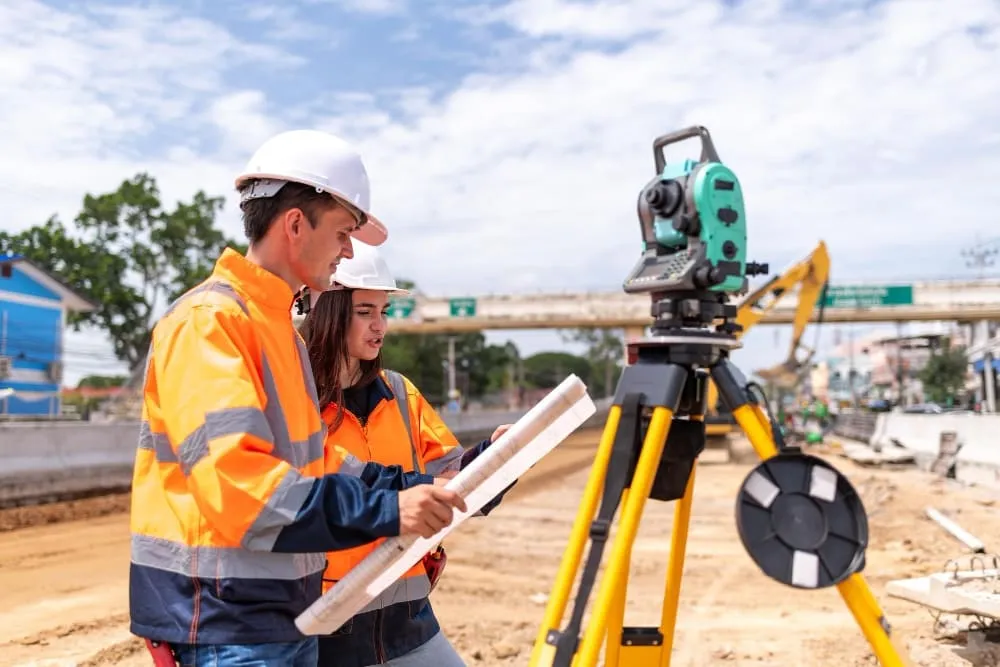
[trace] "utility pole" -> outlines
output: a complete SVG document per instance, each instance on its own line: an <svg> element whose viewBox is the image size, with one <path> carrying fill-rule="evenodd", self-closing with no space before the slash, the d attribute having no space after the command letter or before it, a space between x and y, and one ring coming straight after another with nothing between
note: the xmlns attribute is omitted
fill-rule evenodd
<svg viewBox="0 0 1000 667"><path fill-rule="evenodd" d="M857 408L858 401L856 391L854 353L855 344L854 337L854 332L852 328L848 328L848 350L849 360L848 383L850 394L852 408Z"/></svg>
<svg viewBox="0 0 1000 667"><path fill-rule="evenodd" d="M456 371L455 336L448 336L448 398L452 400L455 396L456 386Z"/></svg>
<svg viewBox="0 0 1000 667"><path fill-rule="evenodd" d="M898 404L905 407L904 386L904 380L903 357L902 351L903 347L903 330L901 321L896 321L897 334L896 343L896 354L898 394Z"/></svg>

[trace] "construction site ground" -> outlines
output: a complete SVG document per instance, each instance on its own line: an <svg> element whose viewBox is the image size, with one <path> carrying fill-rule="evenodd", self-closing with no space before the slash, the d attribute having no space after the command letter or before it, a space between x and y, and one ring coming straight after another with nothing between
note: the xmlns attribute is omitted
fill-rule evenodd
<svg viewBox="0 0 1000 667"><path fill-rule="evenodd" d="M124 495L39 507L0 511L0 666L151 665L140 643L128 633L128 497ZM807 592L793 590L768 579L757 570L739 541L734 522L734 495L755 459L747 444L736 441L734 461L721 462L721 451L707 451L699 470L672 667L722 664L764 666L810 665L840 667L877 664L835 589ZM432 600L445 631L469 665L526 665L595 448L598 432L576 433L531 471L490 517L472 519L448 540L449 564ZM879 470L859 467L833 455L829 459L847 473L863 497L870 515L871 536L866 575L895 629L909 645L915 664L930 667L970 665L952 653L953 644L935 638L932 615L916 605L884 596L886 581L938 572L950 558L962 556L965 548L923 515L929 504L947 513L990 546L1000 549L1000 529L992 492L958 487L914 470ZM650 502L634 547L626 623L658 625L673 505Z"/></svg>

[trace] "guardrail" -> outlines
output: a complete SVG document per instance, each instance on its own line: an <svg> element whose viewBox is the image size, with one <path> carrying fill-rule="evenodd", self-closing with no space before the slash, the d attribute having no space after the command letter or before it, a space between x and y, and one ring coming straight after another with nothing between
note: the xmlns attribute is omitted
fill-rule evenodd
<svg viewBox="0 0 1000 667"><path fill-rule="evenodd" d="M138 422L121 422L102 424L85 422L37 423L0 423L0 507L42 503L126 491L130 486L139 427ZM527 410L497 411L470 413L440 413L443 419L463 445L472 445L489 436L499 424L516 422ZM597 426L606 418L611 399L595 400L598 411L582 428Z"/></svg>

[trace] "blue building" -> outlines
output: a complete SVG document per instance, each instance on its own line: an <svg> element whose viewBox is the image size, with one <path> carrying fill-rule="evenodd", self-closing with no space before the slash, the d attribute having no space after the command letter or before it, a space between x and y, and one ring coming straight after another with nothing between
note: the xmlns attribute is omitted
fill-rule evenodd
<svg viewBox="0 0 1000 667"><path fill-rule="evenodd" d="M92 311L95 305L22 256L0 254L0 415L37 416L58 415L61 411L60 393L63 364L63 340L67 313Z"/></svg>

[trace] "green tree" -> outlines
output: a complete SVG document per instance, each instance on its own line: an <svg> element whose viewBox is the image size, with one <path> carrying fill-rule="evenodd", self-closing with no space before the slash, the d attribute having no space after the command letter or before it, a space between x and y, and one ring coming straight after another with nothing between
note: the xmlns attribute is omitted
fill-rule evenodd
<svg viewBox="0 0 1000 667"><path fill-rule="evenodd" d="M582 343L585 347L584 357L588 360L594 372L591 378L590 392L593 397L613 395L624 356L624 334L620 329L582 328L560 333L565 342Z"/></svg>
<svg viewBox="0 0 1000 667"><path fill-rule="evenodd" d="M563 381L570 373L575 374L585 383L589 384L592 378L593 370L588 359L565 352L541 352L524 359L524 377L527 385L533 388L539 388L546 389L553 388Z"/></svg>
<svg viewBox="0 0 1000 667"><path fill-rule="evenodd" d="M84 325L93 325L108 332L116 357L135 367L145 358L156 308L171 301L211 273L215 260L226 245L245 253L246 246L227 239L215 226L215 219L223 204L223 199L197 191L189 202L180 202L171 210L164 209L156 182L151 176L141 173L124 182L113 192L95 196L86 194L71 231L54 215L44 223L15 234L0 232L0 251L22 254L42 268L60 277L70 286L97 304L95 312L70 315L67 322L77 331Z"/></svg>
<svg viewBox="0 0 1000 667"><path fill-rule="evenodd" d="M947 345L946 347L936 350L930 356L926 365L919 374L926 400L936 403L944 403L954 399L964 388L966 375L968 368L968 360L965 347Z"/></svg>
<svg viewBox="0 0 1000 667"><path fill-rule="evenodd" d="M127 377L118 375L114 376L94 375L89 375L84 377L78 382L77 389L89 388L92 389L105 389L123 386L128 379Z"/></svg>

